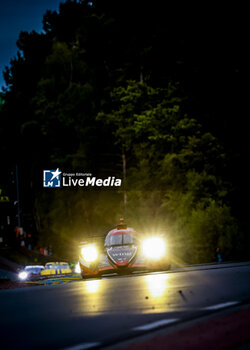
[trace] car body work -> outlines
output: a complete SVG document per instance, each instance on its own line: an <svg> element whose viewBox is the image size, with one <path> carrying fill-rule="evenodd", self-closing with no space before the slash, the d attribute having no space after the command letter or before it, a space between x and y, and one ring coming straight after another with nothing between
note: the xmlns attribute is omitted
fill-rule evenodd
<svg viewBox="0 0 250 350"><path fill-rule="evenodd" d="M120 224L114 229L110 231L105 238L104 242L95 238L81 243L79 247L80 251L79 258L80 272L83 278L98 276L105 274L115 273L118 274L129 274L135 271L151 271L168 270L170 267L169 257L167 251L165 238L161 236L141 236L137 235L134 229L125 225L121 218Z"/></svg>
<svg viewBox="0 0 250 350"><path fill-rule="evenodd" d="M41 273L41 276L56 275L67 274L71 274L72 272L72 270L70 268L68 263L66 262L49 262L45 264L45 268L44 269Z"/></svg>

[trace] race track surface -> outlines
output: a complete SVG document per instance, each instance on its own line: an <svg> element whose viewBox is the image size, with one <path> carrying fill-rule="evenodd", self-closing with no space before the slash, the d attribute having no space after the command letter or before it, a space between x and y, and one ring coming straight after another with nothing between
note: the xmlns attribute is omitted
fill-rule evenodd
<svg viewBox="0 0 250 350"><path fill-rule="evenodd" d="M99 280L75 281L71 283L31 287L20 289L4 290L0 291L0 315L1 349L63 349L75 350L96 348L102 348L113 345L128 339L134 340L137 336L151 332L159 328L177 327L181 323L235 307L250 302L250 263L218 266L214 265L173 271L165 273L156 273L119 277L110 277Z"/></svg>

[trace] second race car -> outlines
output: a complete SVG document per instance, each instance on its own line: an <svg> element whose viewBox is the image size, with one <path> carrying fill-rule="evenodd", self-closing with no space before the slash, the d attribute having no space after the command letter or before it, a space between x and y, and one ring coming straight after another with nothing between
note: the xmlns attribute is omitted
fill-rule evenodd
<svg viewBox="0 0 250 350"><path fill-rule="evenodd" d="M104 243L96 238L93 238L80 244L79 265L82 278L96 277L105 274L129 274L135 271L149 271L170 270L170 263L165 238L160 236L150 236L144 237L137 235L134 229L127 226L121 218L119 225L108 233L105 239Z"/></svg>
<svg viewBox="0 0 250 350"><path fill-rule="evenodd" d="M70 268L68 263L66 262L49 262L45 264L45 268L44 269L41 273L41 276L45 276L58 275L71 274L72 272L72 270Z"/></svg>

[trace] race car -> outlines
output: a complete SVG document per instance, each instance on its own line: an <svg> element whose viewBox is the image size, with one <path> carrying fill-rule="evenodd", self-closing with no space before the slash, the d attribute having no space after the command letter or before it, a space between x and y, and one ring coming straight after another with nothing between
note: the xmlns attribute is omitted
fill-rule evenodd
<svg viewBox="0 0 250 350"><path fill-rule="evenodd" d="M137 235L134 229L126 225L123 219L121 219L119 225L114 229L108 232L103 244L102 240L97 238L93 238L81 243L79 247L80 249L79 259L80 273L82 278L97 277L106 274L130 274L137 270L144 271L149 271L170 270L170 263L167 251L165 238L160 236L147 236Z"/></svg>
<svg viewBox="0 0 250 350"><path fill-rule="evenodd" d="M27 265L29 266L25 266L23 270L19 272L18 276L20 280L24 281L29 280L37 279L38 278L41 276L41 272L44 270L44 266L42 265Z"/></svg>
<svg viewBox="0 0 250 350"><path fill-rule="evenodd" d="M49 262L45 264L45 267L43 271L41 271L41 276L56 275L67 274L71 274L72 272L72 270L70 268L68 263L66 262Z"/></svg>

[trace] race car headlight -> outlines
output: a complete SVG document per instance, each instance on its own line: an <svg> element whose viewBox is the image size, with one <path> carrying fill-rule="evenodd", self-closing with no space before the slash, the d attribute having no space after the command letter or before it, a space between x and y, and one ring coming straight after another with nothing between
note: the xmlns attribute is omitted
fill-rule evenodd
<svg viewBox="0 0 250 350"><path fill-rule="evenodd" d="M86 262L93 262L97 259L98 255L98 253L97 248L93 245L87 245L81 249L81 252L82 256Z"/></svg>
<svg viewBox="0 0 250 350"><path fill-rule="evenodd" d="M150 238L146 238L142 243L142 249L143 253L146 257L154 260L158 260L162 258L165 254L166 250L166 246L165 242L162 238L158 237L152 237Z"/></svg>
<svg viewBox="0 0 250 350"><path fill-rule="evenodd" d="M19 279L23 280L27 279L28 275L28 273L24 271L22 272L20 272L18 276L19 278Z"/></svg>
<svg viewBox="0 0 250 350"><path fill-rule="evenodd" d="M81 270L79 262L75 265L75 271L74 269L75 273L81 273Z"/></svg>

